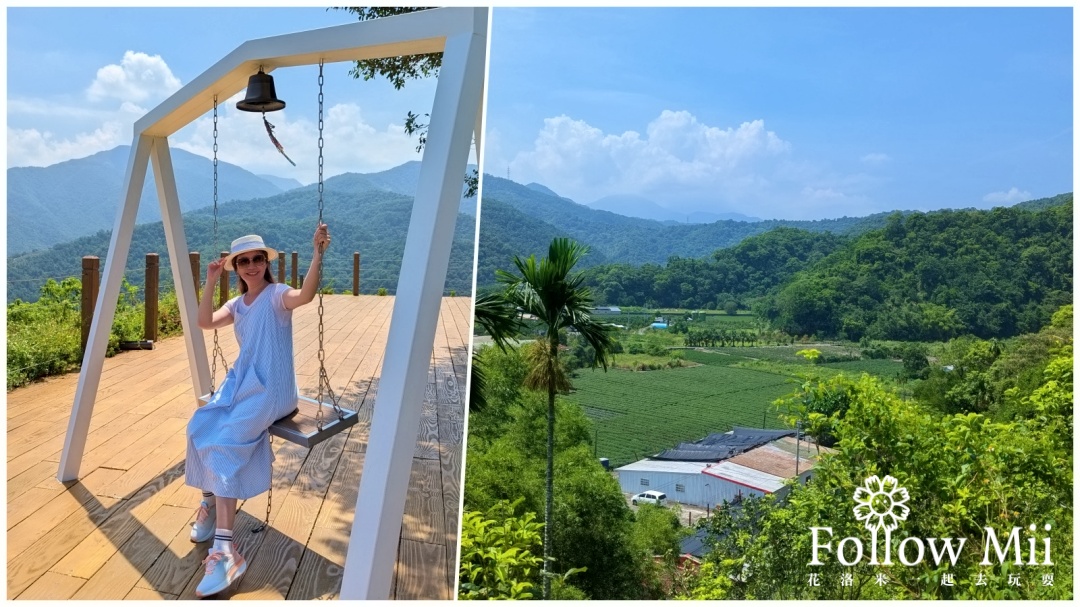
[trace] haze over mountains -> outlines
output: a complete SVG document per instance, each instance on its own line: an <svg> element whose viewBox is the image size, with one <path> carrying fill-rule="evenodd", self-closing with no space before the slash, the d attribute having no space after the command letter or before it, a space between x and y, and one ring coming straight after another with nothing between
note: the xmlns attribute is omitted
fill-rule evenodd
<svg viewBox="0 0 1080 607"><path fill-rule="evenodd" d="M94 255L106 259L129 150L119 148L93 156L40 169L9 169L9 175L18 174L14 186L9 178L9 216L8 299L36 300L43 281L80 275L80 257ZM235 166L219 163L219 226L216 244L213 235L212 196L193 195L202 178L212 194L212 162L196 155L173 151L187 243L191 250L201 252L204 262L240 234L258 233L279 250L300 252L300 273L307 270L311 236L318 213L316 184L282 190L290 181L271 182ZM362 254L362 292L371 293L382 287L394 293L421 162L415 161L376 174L338 174L324 183L324 219L332 225L335 246L326 255L325 275L336 291L351 288L353 250ZM476 197L461 200L446 288L464 294L471 292ZM146 220L137 224L127 265L127 279L136 286L142 285L144 254L152 252L162 255L161 281L168 286L172 279L161 221ZM140 219L158 216L158 203L151 183L140 205ZM48 239L39 236L40 225L54 226ZM33 213L13 213L14 208L36 206ZM16 238L22 241L22 253L11 245Z"/></svg>
<svg viewBox="0 0 1080 607"><path fill-rule="evenodd" d="M703 223L626 216L634 209L644 214L667 210L641 197L610 197L600 202L622 210L622 214L575 202L538 183L524 185L488 174L482 183L483 206L477 276L478 286L493 286L495 268L511 268L513 256L544 255L553 237L571 237L591 248L581 267L610 263L665 264L673 257L700 259L780 226L845 235L884 227L889 213L813 221L726 219ZM79 258L86 255L106 256L129 150L124 147L43 168L8 169L8 263L9 299L34 300L44 279L79 275ZM302 261L308 253L311 229L317 216L316 185L300 186L294 181L256 175L233 165L219 162L219 237L216 246L212 238L212 165L208 159L174 149L173 156L189 248L210 256L239 234L261 233L280 250L298 250ZM351 255L354 250L362 252L363 292L395 287L420 166L417 160L374 174L347 173L328 178L324 185L325 218L334 225L336 250L327 256L326 274L339 292L351 284ZM462 200L446 287L464 295L471 290L476 197ZM167 253L154 188L149 178L138 218L145 223L137 227L128 266L130 282L140 285L142 257L147 252ZM1053 198L1018 204L1029 207L1055 203ZM162 271L162 280L171 283L171 273Z"/></svg>
<svg viewBox="0 0 1080 607"><path fill-rule="evenodd" d="M646 197L628 194L606 196L588 204L589 207L599 210L604 210L628 216L673 223L711 223L722 220L731 220L749 222L761 221L760 218L747 216L739 213L730 212L726 213L715 213L696 211L688 213L684 213L665 207Z"/></svg>
<svg viewBox="0 0 1080 607"><path fill-rule="evenodd" d="M119 146L110 150L44 167L16 167L8 169L8 255L43 249L53 245L112 228L119 204L131 146ZM210 159L178 149L170 149L182 212L213 205L213 167ZM304 185L295 180L265 175L256 175L236 165L219 161L218 203L269 197ZM383 190L413 197L421 162L413 161L379 173L359 174L350 173L328 178L324 184L353 192ZM152 168L148 171L136 223L160 222L160 212ZM461 210L475 214L475 199L463 199Z"/></svg>

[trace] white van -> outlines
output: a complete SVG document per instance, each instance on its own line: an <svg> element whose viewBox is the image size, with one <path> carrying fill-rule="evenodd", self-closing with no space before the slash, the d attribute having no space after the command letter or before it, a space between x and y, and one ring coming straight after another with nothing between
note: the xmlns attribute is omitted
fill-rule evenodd
<svg viewBox="0 0 1080 607"><path fill-rule="evenodd" d="M641 503L653 504L659 506L663 506L667 497L665 493L653 490L648 490L632 497L631 502L633 505L637 505Z"/></svg>

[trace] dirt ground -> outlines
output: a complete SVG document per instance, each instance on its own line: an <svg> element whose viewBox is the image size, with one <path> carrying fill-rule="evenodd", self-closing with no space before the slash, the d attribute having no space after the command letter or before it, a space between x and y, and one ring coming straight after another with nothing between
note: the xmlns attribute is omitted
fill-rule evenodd
<svg viewBox="0 0 1080 607"><path fill-rule="evenodd" d="M680 521L684 527L692 527L701 518L706 517L706 508L687 504L682 504L672 501L667 501L666 507L673 510L677 505L680 511ZM631 504L631 500L635 493L624 493L627 504L632 510L636 511L639 507Z"/></svg>

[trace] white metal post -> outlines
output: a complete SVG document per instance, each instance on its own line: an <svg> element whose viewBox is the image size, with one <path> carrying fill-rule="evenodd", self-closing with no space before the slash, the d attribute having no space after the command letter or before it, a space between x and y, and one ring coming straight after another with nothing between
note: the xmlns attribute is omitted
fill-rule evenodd
<svg viewBox="0 0 1080 607"><path fill-rule="evenodd" d="M109 336L132 237L134 226L147 169L152 140L147 136L136 136L133 141L125 177L126 190L112 232L109 250L103 272L104 282L99 293L83 359L75 397L56 478L62 482L77 480L107 348Z"/></svg>
<svg viewBox="0 0 1080 607"><path fill-rule="evenodd" d="M198 305L194 283L190 265L173 165L167 137L155 137L153 143L151 159L156 184L162 219L171 266L187 353L191 368L194 397L196 398L210 391L210 373L203 333L197 324Z"/></svg>
<svg viewBox="0 0 1080 607"><path fill-rule="evenodd" d="M372 423L340 594L342 599L388 599L390 592L427 375L446 273L463 178L482 90L487 22L487 10L477 10L478 31L447 37L431 121L409 228Z"/></svg>

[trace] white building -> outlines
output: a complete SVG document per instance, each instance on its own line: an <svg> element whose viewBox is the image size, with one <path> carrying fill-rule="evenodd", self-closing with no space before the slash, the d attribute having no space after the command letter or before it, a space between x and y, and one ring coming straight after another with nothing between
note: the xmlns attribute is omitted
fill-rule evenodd
<svg viewBox="0 0 1080 607"><path fill-rule="evenodd" d="M703 450L710 443L718 447L716 451L702 453L701 460L713 454L715 461L693 461L647 458L616 469L623 493L636 494L649 489L665 492L669 501L708 508L737 498L770 494L784 494L788 491L787 482L797 476L805 483L817 458L817 449L805 439L798 441L792 436L778 436L784 433L737 428L726 435L713 435L696 443L685 443L658 456L669 453L674 457L696 457L694 447ZM732 443L745 446L731 449ZM750 431L740 435L740 429Z"/></svg>

